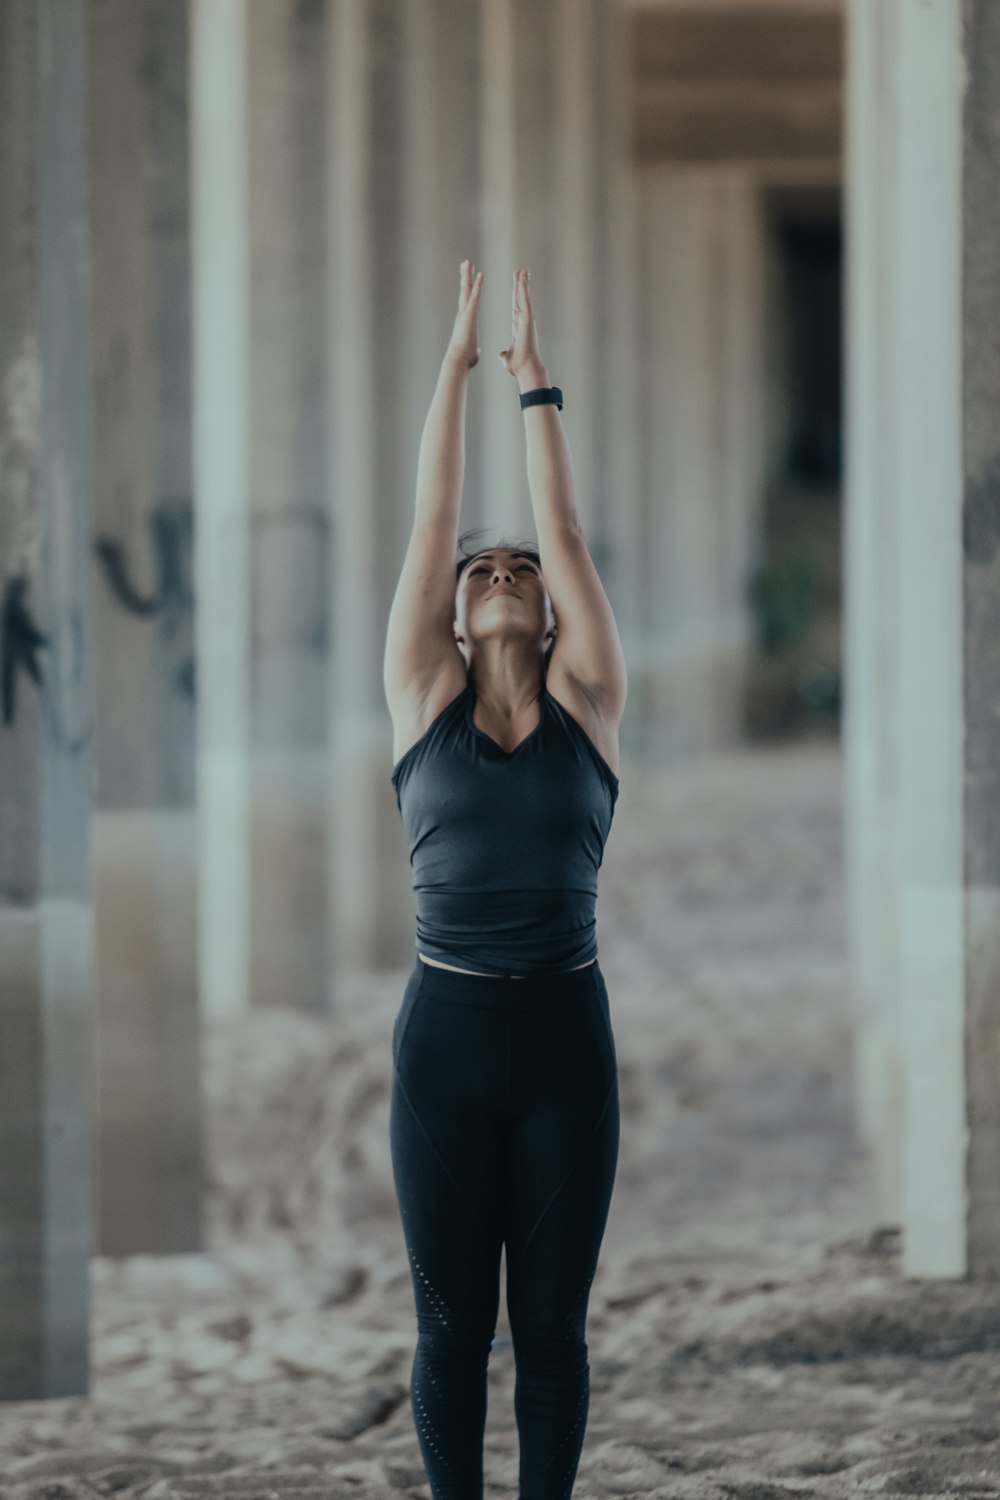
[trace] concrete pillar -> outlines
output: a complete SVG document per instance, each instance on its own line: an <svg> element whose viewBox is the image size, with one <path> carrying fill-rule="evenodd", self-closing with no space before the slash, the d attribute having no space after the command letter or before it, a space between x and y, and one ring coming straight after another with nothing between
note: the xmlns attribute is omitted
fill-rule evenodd
<svg viewBox="0 0 1000 1500"><path fill-rule="evenodd" d="M389 778L393 741L382 682L386 619L413 521L417 459L422 430L457 308L460 261L473 258L501 299L499 255L480 222L481 10L460 0L418 0L401 8L390 0L339 0L333 6L329 39L328 344L332 366L329 479L335 540L331 577L331 612L334 620L331 696L331 919L338 965L352 968L404 962L413 952L412 878ZM467 470L461 529L480 524L483 471L478 460L486 411L491 354L481 319L482 358L469 383L466 434Z"/></svg>
<svg viewBox="0 0 1000 1500"><path fill-rule="evenodd" d="M251 787L249 899L250 996L253 1003L317 1009L325 1005L329 963L326 880L327 721L329 520L326 499L325 425L327 412L323 202L325 169L323 120L326 6L293 0L251 0L247 6L250 341L250 577Z"/></svg>
<svg viewBox="0 0 1000 1500"><path fill-rule="evenodd" d="M644 498L645 565L636 580L645 606L645 642L629 666L645 755L656 764L739 738L743 664L753 636L746 584L754 565L767 474L765 332L767 238L760 189L742 171L702 171L650 165L640 175L639 284L641 304L641 491Z"/></svg>
<svg viewBox="0 0 1000 1500"><path fill-rule="evenodd" d="M1000 660L1000 434L1000 260L1000 12L986 0L964 0L959 17L964 65L958 87L962 105L962 299L961 364L963 667L961 678L965 728L962 762L965 906L960 937L963 946L966 1018L963 1058L966 1069L965 1127L967 1204L966 1263L973 1277L996 1277L1000 1269L1000 935Z"/></svg>
<svg viewBox="0 0 1000 1500"><path fill-rule="evenodd" d="M93 781L94 644L90 557L90 421L85 113L86 40L83 0L10 0L0 8L0 491L3 687L0 727L0 996L0 1400L19 1400L89 1394L89 1259L92 1249L91 1120L94 1106L93 955L89 822Z"/></svg>
<svg viewBox="0 0 1000 1500"><path fill-rule="evenodd" d="M640 349L643 297L639 276L640 175L631 157L633 121L628 49L628 16L623 6L611 10L607 61L613 84L607 114L607 138L612 155L607 274L610 295L607 307L609 347L599 367L601 391L609 422L599 483L606 498L604 533L608 540L605 585L612 603L629 668L629 698L620 733L622 760L637 765L643 749L642 674L632 666L640 661L645 639L642 577L645 570L647 522L640 447L643 407Z"/></svg>
<svg viewBox="0 0 1000 1500"><path fill-rule="evenodd" d="M550 378L566 392L563 418L573 458L575 498L595 561L610 592L614 589L611 561L616 499L610 491L613 408L608 400L612 341L612 211L621 198L620 176L626 169L621 97L628 86L624 20L609 0L562 0L543 8L524 0L483 0L481 44L481 179L483 242L488 249L487 290L480 321L485 358L481 381L485 403L482 451L481 522L492 534L534 534L534 524L525 468L525 440L516 384L496 357L510 341L513 271L528 265L541 350Z"/></svg>
<svg viewBox="0 0 1000 1500"><path fill-rule="evenodd" d="M480 68L481 9L465 0L414 0L402 8L401 45L403 69L399 107L404 111L399 187L405 249L399 257L402 345L382 370L382 379L393 379L396 364L405 364L406 376L401 402L402 438L394 480L401 500L389 519L393 541L380 584L394 589L412 526L417 455L425 419L457 308L460 262L467 257L486 275L494 299L502 301L502 268L495 248L484 236L480 208L480 138L483 114ZM461 521L463 529L481 522L483 469L476 457L481 451L485 405L483 373L496 353L483 342L481 361L468 385L466 424L466 478Z"/></svg>
<svg viewBox="0 0 1000 1500"><path fill-rule="evenodd" d="M901 1221L901 1159L904 1106L896 897L896 751L891 703L897 668L896 599L899 585L897 515L888 497L894 485L895 373L889 363L896 265L890 250L897 178L896 146L897 78L891 62L896 46L896 8L853 6L847 10L845 281L846 344L844 534L844 701L843 714L846 906L855 1018L855 1088L859 1129L873 1150L877 1200L884 1221Z"/></svg>
<svg viewBox="0 0 1000 1500"><path fill-rule="evenodd" d="M412 903L388 779L392 759L391 731L382 684L385 625L398 567L395 549L380 541L398 532L399 516L412 515L416 453L403 454L401 439L406 402L425 394L407 367L403 312L403 266L406 256L403 183L406 130L404 78L404 9L388 0L334 0L328 35L327 193L326 214L329 261L327 341L331 363L328 479L333 530L329 604L333 632L329 705L330 924L338 970L365 968L401 961L412 948Z"/></svg>
<svg viewBox="0 0 1000 1500"><path fill-rule="evenodd" d="M374 59L396 47L397 73L384 75L374 61L369 88L388 92L371 99L367 108L378 110L369 137L371 178L378 187L370 209L370 233L378 237L380 222L393 224L397 243L358 247L359 265L374 251L379 269L369 309L375 415L373 497L380 540L370 583L382 605L380 633L362 664L370 677L355 689L370 716L369 750L358 744L358 754L374 758L377 768L374 792L375 845L381 863L371 868L378 895L374 901L354 883L354 843L364 836L356 810L340 807L345 835L339 846L338 953L355 952L354 963L367 962L351 934L364 935L372 961L406 963L414 942L412 880L403 830L387 776L392 763L391 726L381 685L386 620L413 523L417 461L422 432L457 308L460 262L469 257L484 271L496 294L499 274L491 248L484 246L480 221L479 146L481 120L479 7L464 0L414 0L382 20L372 11L367 24L374 29ZM467 387L465 439L467 460L460 529L481 524L483 471L480 462L485 403L482 375L491 357L484 341L481 360ZM361 524L361 518L342 513L352 491L337 479L338 535ZM359 633L345 618L340 638L348 656L359 650ZM364 580L346 578L354 548L348 543L337 588L358 588ZM333 325L342 326L336 298L351 294L334 269ZM345 359L344 384L351 385L351 348L333 350ZM344 660L343 673L352 674L356 663Z"/></svg>
<svg viewBox="0 0 1000 1500"><path fill-rule="evenodd" d="M97 807L93 822L100 1054L97 1146L101 1158L98 1249L108 1255L196 1250L202 1246L202 1158L197 943L197 836L194 806L193 545L190 457L190 280L186 10L167 0L94 0L89 13L94 438L97 670Z"/></svg>
<svg viewBox="0 0 1000 1500"><path fill-rule="evenodd" d="M1000 1116L996 1088L1000 1027L1000 831L996 820L1000 734L994 709L998 615L998 441L995 396L1000 372L1000 286L996 266L1000 141L995 122L1000 83L1000 14L981 0L947 0L917 9L897 0L875 22L866 5L853 3L849 12L849 116L853 133L849 262L850 421L848 455L848 685L846 813L851 875L860 884L852 903L852 946L860 1022L858 1107L869 1129L884 1128L883 1182L894 1167L906 1272L923 1276L996 1275L1000 1262ZM877 389L887 393L881 435L872 426L883 412L863 409L864 397ZM879 286L888 304L864 338L865 315ZM879 974L890 976L885 993L874 991Z"/></svg>
<svg viewBox="0 0 1000 1500"><path fill-rule="evenodd" d="M204 1013L214 1018L239 1014L250 995L250 941L251 641L249 436L250 414L249 259L247 163L246 0L190 0L190 39L193 439L197 693L197 788L199 855L199 985Z"/></svg>

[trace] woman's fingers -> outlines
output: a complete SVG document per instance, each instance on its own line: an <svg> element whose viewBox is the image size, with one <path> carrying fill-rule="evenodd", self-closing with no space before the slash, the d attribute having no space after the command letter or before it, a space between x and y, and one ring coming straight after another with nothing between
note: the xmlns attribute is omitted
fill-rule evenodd
<svg viewBox="0 0 1000 1500"><path fill-rule="evenodd" d="M473 261L464 259L460 266L460 277L459 310L463 308L472 294L481 292L484 277L481 271L473 277Z"/></svg>

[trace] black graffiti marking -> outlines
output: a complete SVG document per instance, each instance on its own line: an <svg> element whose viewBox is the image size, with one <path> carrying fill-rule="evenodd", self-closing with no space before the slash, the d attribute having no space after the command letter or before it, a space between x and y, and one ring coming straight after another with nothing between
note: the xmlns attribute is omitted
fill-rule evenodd
<svg viewBox="0 0 1000 1500"><path fill-rule="evenodd" d="M59 633L43 632L34 621L28 599L30 579L25 573L7 578L0 607L0 693L4 726L13 726L17 716L17 682L19 672L26 672L39 689L53 742L73 755L79 754L91 737L94 725L84 725L80 732L71 738L63 721L60 703L51 684L60 682L59 663L60 658ZM71 680L78 688L83 680L83 628L79 608L72 607L69 620L73 652ZM51 675L47 677L37 656L40 649L49 649L52 663Z"/></svg>
<svg viewBox="0 0 1000 1500"><path fill-rule="evenodd" d="M190 582L192 553L193 523L191 500L186 499L158 504L149 517L157 585L155 594L144 596L132 581L124 547L117 538L101 534L94 539L94 550L104 568L106 580L113 596L120 605L131 613L147 616L163 613L175 620L177 615L190 613L194 606L194 593Z"/></svg>
<svg viewBox="0 0 1000 1500"><path fill-rule="evenodd" d="M193 568L193 507L190 498L160 502L149 515L156 589L146 594L133 582L133 569L121 540L109 535L97 535L93 545L108 587L115 601L129 613L146 619L161 615L167 636L173 636L194 610L196 600L192 584ZM256 544L253 555L260 560L260 543L281 528L306 527L314 532L321 557L325 555L329 532L329 519L321 507L305 503L264 510L259 507L248 513L247 520ZM309 648L322 652L327 646L327 620L322 601L302 633ZM193 702L196 690L196 664L192 654L178 665L173 680L178 691ZM259 587L259 560L251 574L251 589ZM257 617L256 609L251 610L252 621Z"/></svg>
<svg viewBox="0 0 1000 1500"><path fill-rule="evenodd" d="M103 568L106 581L114 600L128 612L143 617L163 616L164 631L168 639L174 637L194 610L195 598L191 581L193 552L193 509L190 497L160 502L149 515L155 574L157 585L154 594L144 595L133 582L125 549L118 538L99 534L94 541L94 551ZM195 694L195 662L190 654L174 671L174 684L180 694L193 702Z"/></svg>
<svg viewBox="0 0 1000 1500"><path fill-rule="evenodd" d="M69 607L67 623L72 654L70 671L64 674L60 669L63 640L67 631L57 623L51 642L51 654L52 670L49 690L43 697L50 710L49 727L55 744L73 755L78 755L92 737L93 722L84 725L72 739L64 722L61 709L62 695L53 691L51 683L69 682L76 689L75 700L80 704L84 683L84 638L82 614L78 605Z"/></svg>
<svg viewBox="0 0 1000 1500"><path fill-rule="evenodd" d="M38 649L49 645L49 637L37 628L26 599L30 580L24 574L7 579L2 605L2 667L0 674L2 686L3 720L5 725L12 724L16 717L18 669L25 670L40 689L43 685L43 673L36 656Z"/></svg>
<svg viewBox="0 0 1000 1500"><path fill-rule="evenodd" d="M155 615L162 607L162 594L151 598L142 598L130 584L125 564L125 553L121 543L113 538L98 536L93 544L95 552L104 566L108 583L112 593L120 604L132 613L143 615Z"/></svg>

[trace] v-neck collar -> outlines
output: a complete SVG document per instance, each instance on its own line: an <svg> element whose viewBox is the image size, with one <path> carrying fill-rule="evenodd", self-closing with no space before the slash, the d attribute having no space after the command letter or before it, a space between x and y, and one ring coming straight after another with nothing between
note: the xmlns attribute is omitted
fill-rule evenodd
<svg viewBox="0 0 1000 1500"><path fill-rule="evenodd" d="M544 684L539 702L539 722L512 750L506 750L491 736L474 723L474 712L476 697L474 685L470 682L467 689L466 720L473 732L489 743L499 755L509 759L518 754L520 750L541 731L545 718L547 689Z"/></svg>

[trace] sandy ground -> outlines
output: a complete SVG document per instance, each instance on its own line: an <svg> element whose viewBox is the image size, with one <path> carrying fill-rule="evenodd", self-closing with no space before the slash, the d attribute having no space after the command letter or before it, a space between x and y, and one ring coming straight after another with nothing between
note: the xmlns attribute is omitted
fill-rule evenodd
<svg viewBox="0 0 1000 1500"><path fill-rule="evenodd" d="M1000 1496L1000 1286L901 1278L898 1231L878 1222L868 1161L854 1134L841 883L839 750L829 743L742 751L646 778L626 774L602 874L598 932L621 1070L622 1130L618 1176L588 1323L592 1383L590 1416L575 1496L772 1500L795 1496ZM207 1030L205 1061L211 1164L208 1192L211 1254L93 1261L93 1384L91 1397L8 1404L0 1410L0 1494L30 1500L102 1496L195 1497L430 1496L409 1409L408 1381L416 1335L408 1271L396 1210L387 1145L391 1026L408 970L348 981L340 1014L326 1021L275 1010ZM517 1450L509 1331L503 1305L490 1366L486 1495L517 1496Z"/></svg>

